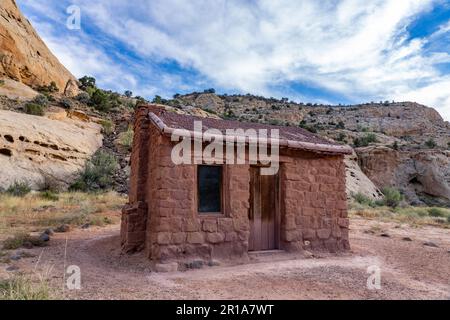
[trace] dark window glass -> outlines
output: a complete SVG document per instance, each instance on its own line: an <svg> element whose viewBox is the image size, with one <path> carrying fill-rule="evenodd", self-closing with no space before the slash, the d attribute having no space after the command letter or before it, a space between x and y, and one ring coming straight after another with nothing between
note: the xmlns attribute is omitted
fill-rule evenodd
<svg viewBox="0 0 450 320"><path fill-rule="evenodd" d="M197 170L198 192L198 211L201 213L221 213L221 195L222 173L222 166L208 166L200 165Z"/></svg>

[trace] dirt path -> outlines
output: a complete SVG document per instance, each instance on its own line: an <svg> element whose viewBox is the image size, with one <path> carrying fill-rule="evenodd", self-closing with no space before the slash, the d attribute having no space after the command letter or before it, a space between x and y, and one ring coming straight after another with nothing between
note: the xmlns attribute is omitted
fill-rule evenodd
<svg viewBox="0 0 450 320"><path fill-rule="evenodd" d="M254 263L242 265L210 267L191 271L166 274L151 273L143 255L125 256L119 254L119 226L111 226L103 229L95 228L57 235L52 238L51 245L43 250L39 249L28 250L37 256L33 258L23 259L13 263L23 271L30 271L35 268L41 273L51 268L49 274L56 291L62 289L64 264L80 266L82 278L82 289L74 291L65 290L64 297L68 299L450 299L450 230L433 227L413 228L409 226L358 219L352 219L351 242L352 250L350 254ZM381 271L381 290L367 290L368 266L378 266ZM437 248L422 245L427 241L435 243ZM0 277L5 275L5 267L1 265ZM402 240L408 236L412 241ZM386 232L390 237L380 235Z"/></svg>

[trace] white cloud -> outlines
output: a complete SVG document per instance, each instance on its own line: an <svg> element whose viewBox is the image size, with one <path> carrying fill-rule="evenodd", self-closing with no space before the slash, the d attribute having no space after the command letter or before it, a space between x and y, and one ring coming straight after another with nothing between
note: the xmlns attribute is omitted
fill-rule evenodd
<svg viewBox="0 0 450 320"><path fill-rule="evenodd" d="M220 87L267 95L276 95L272 88L293 81L332 91L348 100L404 100L409 99L438 108L442 115L450 119L450 93L448 89L449 75L441 74L435 63L450 62L449 52L427 52L426 47L430 41L439 41L450 32L450 22L444 25L433 35L426 39L407 40L406 28L413 18L430 9L437 0L375 0L370 2L357 0L327 1L306 0L300 1L278 0L243 1L235 0L220 0L216 1L196 0L189 1L179 0L126 1L116 0L89 2L79 0L74 2L82 6L82 14L87 16L104 33L114 38L130 48L142 58L154 61L174 60L183 66L193 68ZM100 53L95 55L91 63L88 56L81 52L67 53L61 44L53 42L55 52L71 69L78 70L77 61L86 60L86 64L82 68L91 69L104 58L107 66L112 63ZM169 81L163 80L164 87L169 89L171 85L182 85L183 81L175 77Z"/></svg>

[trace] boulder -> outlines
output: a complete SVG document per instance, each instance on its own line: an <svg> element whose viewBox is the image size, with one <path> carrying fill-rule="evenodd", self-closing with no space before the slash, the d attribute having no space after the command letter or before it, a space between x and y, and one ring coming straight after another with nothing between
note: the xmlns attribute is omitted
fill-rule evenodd
<svg viewBox="0 0 450 320"><path fill-rule="evenodd" d="M64 91L64 95L68 97L75 97L82 91L79 89L78 82L72 79L70 79L67 83L65 88Z"/></svg>

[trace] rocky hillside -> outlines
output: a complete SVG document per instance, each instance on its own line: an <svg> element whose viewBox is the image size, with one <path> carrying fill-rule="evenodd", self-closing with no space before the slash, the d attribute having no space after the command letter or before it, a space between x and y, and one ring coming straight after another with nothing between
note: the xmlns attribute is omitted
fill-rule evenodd
<svg viewBox="0 0 450 320"><path fill-rule="evenodd" d="M14 0L1 0L0 13L0 78L5 78L14 80L33 88L49 86L53 81L60 92L64 92L69 81L76 81L75 77L66 69L50 51L29 22L22 14L19 10Z"/></svg>
<svg viewBox="0 0 450 320"><path fill-rule="evenodd" d="M450 206L450 124L442 119L438 112L432 108L411 102L384 102L345 106L315 105L308 103L295 103L286 99L267 98L249 95L217 95L211 92L175 95L173 100L164 101L164 103L183 109L197 107L224 118L230 118L245 121L279 124L291 126L299 126L326 137L354 147L355 155L346 158L348 194L361 193L374 199L380 198L383 187L394 187L401 190L408 201L414 204L432 204Z"/></svg>

